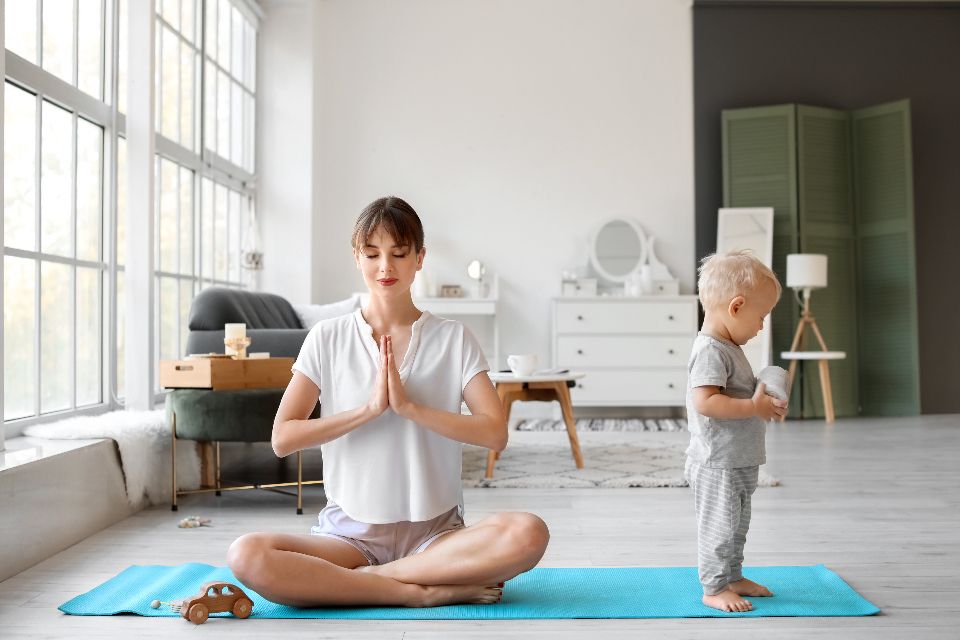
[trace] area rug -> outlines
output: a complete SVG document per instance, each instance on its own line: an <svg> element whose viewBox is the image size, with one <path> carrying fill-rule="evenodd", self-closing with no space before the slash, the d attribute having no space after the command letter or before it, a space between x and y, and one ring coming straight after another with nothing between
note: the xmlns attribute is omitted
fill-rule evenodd
<svg viewBox="0 0 960 640"><path fill-rule="evenodd" d="M72 439L111 438L117 442L124 476L128 501L135 508L146 504L169 504L171 497L171 466L170 462L171 430L163 410L149 411L116 411L93 416L84 416L30 426L24 430L24 435L49 439ZM180 489L194 489L200 485L200 459L193 441L178 441L176 467Z"/></svg>
<svg viewBox="0 0 960 640"><path fill-rule="evenodd" d="M831 570L821 565L745 568L744 575L769 587L777 595L769 598L751 598L755 609L742 613L724 613L701 604L702 591L695 568L537 568L505 583L502 602L490 605L460 605L423 608L381 607L294 608L269 602L250 590L245 590L254 603L251 618L398 619L472 620L484 619L663 618L710 617L859 616L874 615L880 610L860 595ZM180 615L166 607L151 609L151 600L174 602L197 594L204 583L215 581L237 582L228 568L199 564L175 566L132 566L99 586L59 606L60 611L73 615L111 615L123 613L169 617ZM184 620L184 631L193 627ZM204 626L219 623L214 618ZM212 614L212 618L232 615Z"/></svg>
<svg viewBox="0 0 960 640"><path fill-rule="evenodd" d="M684 476L685 452L689 439L687 432L620 433L588 432L578 434L585 465L582 470L575 467L566 432L521 432L511 431L508 445L496 464L493 479L484 478L488 449L471 446L464 446L462 477L463 487L514 488L652 488L689 486ZM780 481L761 468L758 485L762 487L780 486Z"/></svg>
<svg viewBox="0 0 960 640"><path fill-rule="evenodd" d="M610 418L590 419L582 418L575 420L576 431L606 431L629 432L662 431L681 431L687 428L686 419L672 419ZM566 425L563 420L555 419L527 419L517 422L516 431L566 431Z"/></svg>

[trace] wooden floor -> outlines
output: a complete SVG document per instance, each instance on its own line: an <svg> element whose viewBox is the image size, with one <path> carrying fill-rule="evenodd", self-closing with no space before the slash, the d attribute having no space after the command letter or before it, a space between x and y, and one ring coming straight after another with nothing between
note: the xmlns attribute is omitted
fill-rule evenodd
<svg viewBox="0 0 960 640"><path fill-rule="evenodd" d="M908 419L841 420L830 428L821 422L791 422L773 427L768 434L768 470L782 480L784 486L756 491L746 564L785 565L826 564L884 612L868 618L679 619L653 620L412 621L214 620L195 628L182 619L63 616L55 607L133 564L172 564L193 561L222 564L230 541L250 530L308 531L313 515L295 516L290 499L260 492L189 498L178 515L163 507L143 511L44 562L0 584L0 637L168 637L190 631L206 637L365 638L476 638L637 637L641 632L657 638L727 637L786 638L960 638L960 416L933 416ZM549 490L479 489L466 491L468 523L500 510L528 510L540 514L551 527L552 539L542 566L679 566L695 564L695 528L688 489L563 489ZM214 518L214 528L184 531L174 527L178 518L195 513ZM322 496L315 491L307 502L310 512L322 506Z"/></svg>

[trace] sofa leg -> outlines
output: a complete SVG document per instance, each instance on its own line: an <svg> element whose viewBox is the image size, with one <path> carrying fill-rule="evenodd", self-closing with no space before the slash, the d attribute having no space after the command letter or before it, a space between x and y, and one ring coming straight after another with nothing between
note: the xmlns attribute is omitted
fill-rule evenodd
<svg viewBox="0 0 960 640"><path fill-rule="evenodd" d="M172 423L171 458L172 494L171 511L178 511L177 498L177 490L178 490L176 474L176 413L172 411Z"/></svg>
<svg viewBox="0 0 960 640"><path fill-rule="evenodd" d="M297 515L303 515L302 502L302 451L298 451L297 454Z"/></svg>
<svg viewBox="0 0 960 640"><path fill-rule="evenodd" d="M221 464L220 443L218 440L215 444L215 485L216 489L215 496L221 496Z"/></svg>

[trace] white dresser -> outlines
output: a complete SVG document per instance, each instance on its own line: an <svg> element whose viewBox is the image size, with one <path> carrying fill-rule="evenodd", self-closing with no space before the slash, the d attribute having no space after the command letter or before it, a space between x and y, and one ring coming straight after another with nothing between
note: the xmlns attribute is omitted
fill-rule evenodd
<svg viewBox="0 0 960 640"><path fill-rule="evenodd" d="M695 295L675 296L623 297L562 297L553 299L553 366L578 370L587 374L571 391L573 406L684 406L687 364L698 326L698 301Z"/></svg>

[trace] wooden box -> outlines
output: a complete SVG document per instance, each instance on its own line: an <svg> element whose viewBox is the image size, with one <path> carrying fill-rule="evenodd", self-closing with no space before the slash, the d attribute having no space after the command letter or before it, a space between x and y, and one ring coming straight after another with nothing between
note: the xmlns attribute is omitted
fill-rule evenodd
<svg viewBox="0 0 960 640"><path fill-rule="evenodd" d="M257 359L240 359L236 360L227 358L176 360L161 360L160 365L160 386L164 388L203 388L215 390L272 388L284 388L292 377L293 358L285 357Z"/></svg>

